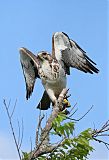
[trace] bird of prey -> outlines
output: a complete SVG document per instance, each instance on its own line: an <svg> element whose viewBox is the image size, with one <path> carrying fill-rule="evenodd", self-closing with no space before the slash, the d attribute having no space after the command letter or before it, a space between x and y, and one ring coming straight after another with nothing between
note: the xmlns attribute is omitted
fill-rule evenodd
<svg viewBox="0 0 109 160"><path fill-rule="evenodd" d="M20 48L20 60L22 67L26 85L26 99L30 98L34 88L35 80L38 78L40 78L45 90L43 94L42 98L38 106L39 109L44 110L48 109L50 106L51 101L55 104L59 95L64 88L66 88L67 80L67 75L70 75L70 67L75 68L86 73L91 73L89 74L98 73L99 71L95 66L96 64L89 58L84 50L80 48L80 47L75 41L71 40L67 34L63 32L55 32L52 37L52 54L50 54L46 51L42 51L35 55L30 51L24 47Z"/></svg>

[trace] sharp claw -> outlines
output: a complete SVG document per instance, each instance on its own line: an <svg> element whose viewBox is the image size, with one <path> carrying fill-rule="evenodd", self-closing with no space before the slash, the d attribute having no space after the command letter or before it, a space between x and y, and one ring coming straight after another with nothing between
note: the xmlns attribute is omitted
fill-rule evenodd
<svg viewBox="0 0 109 160"><path fill-rule="evenodd" d="M64 108L68 108L71 107L71 106L68 100L66 99L64 99L63 102L63 106Z"/></svg>

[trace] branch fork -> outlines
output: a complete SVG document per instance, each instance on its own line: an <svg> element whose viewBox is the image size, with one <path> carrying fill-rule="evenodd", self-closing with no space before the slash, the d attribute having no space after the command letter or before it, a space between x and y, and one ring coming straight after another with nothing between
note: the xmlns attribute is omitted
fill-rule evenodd
<svg viewBox="0 0 109 160"><path fill-rule="evenodd" d="M56 104L53 107L52 113L51 114L46 123L45 127L42 129L40 137L40 144L38 141L38 133L39 135L38 130L40 129L37 129L36 136L36 141L38 145L36 147L32 154L32 158L37 158L37 157L46 153L49 153L53 151L53 150L57 147L52 145L52 147L49 143L49 133L52 128L52 124L53 120L57 117L62 108L63 103L62 105L63 100L67 94L68 90L66 88L62 90L61 94L60 94ZM42 119L41 117L39 121L40 125L38 125L40 128L41 122L43 118Z"/></svg>

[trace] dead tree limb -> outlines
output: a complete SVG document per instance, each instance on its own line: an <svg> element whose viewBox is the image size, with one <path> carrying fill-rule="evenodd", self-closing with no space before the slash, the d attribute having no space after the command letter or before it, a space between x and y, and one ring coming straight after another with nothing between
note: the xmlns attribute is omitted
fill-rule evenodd
<svg viewBox="0 0 109 160"><path fill-rule="evenodd" d="M32 158L37 158L37 157L46 153L49 153L54 150L55 147L56 149L56 146L50 146L49 143L49 133L52 128L52 123L54 119L58 116L58 114L62 108L62 104L63 100L66 95L68 91L66 88L62 90L61 94L60 94L56 104L54 105L53 110L50 116L47 121L45 126L42 130L40 137L40 142L36 149L33 151Z"/></svg>
<svg viewBox="0 0 109 160"><path fill-rule="evenodd" d="M108 142L106 142L100 139L97 138L100 137L104 137L104 136L108 138L109 138L109 134L106 132L109 132L109 120L107 121L106 121L102 127L100 128L102 129L97 130L99 129L94 129L92 132L92 138L96 141L100 143L103 143L107 148L109 151L109 142L108 144L109 140ZM104 133L105 133L105 134L104 135Z"/></svg>
<svg viewBox="0 0 109 160"><path fill-rule="evenodd" d="M10 123L11 131L12 131L12 135L13 135L14 141L17 149L18 155L20 160L22 160L22 158L21 158L21 154L20 154L20 147L21 147L22 139L24 138L22 136L21 142L19 147L19 138L17 143L17 139L14 131L13 124L12 124L12 116L13 116L15 110L16 104L17 101L15 102L14 107L11 114L10 114L10 112L9 112L10 101L9 101L9 104L7 105L6 100L4 99L3 102L8 116L9 122ZM20 132L20 129L19 129L19 132ZM21 136L19 135L19 136ZM22 131L23 132L23 131ZM20 134L20 133L19 133Z"/></svg>
<svg viewBox="0 0 109 160"><path fill-rule="evenodd" d="M92 110L93 106L93 104L84 115L78 119L71 118L77 111L78 109L75 110L74 113L69 116L67 116L67 120L68 119L75 121L80 121L81 120Z"/></svg>
<svg viewBox="0 0 109 160"><path fill-rule="evenodd" d="M40 109L39 119L36 131L36 148L38 146L39 142L39 137L40 133L38 132L40 132L41 124L42 120L43 120L45 116L44 113L42 117L41 115L41 111Z"/></svg>

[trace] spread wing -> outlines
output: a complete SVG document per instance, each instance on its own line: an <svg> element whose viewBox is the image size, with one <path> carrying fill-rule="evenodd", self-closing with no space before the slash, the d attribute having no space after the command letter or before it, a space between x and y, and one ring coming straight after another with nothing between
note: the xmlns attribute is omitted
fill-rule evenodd
<svg viewBox="0 0 109 160"><path fill-rule="evenodd" d="M97 73L100 71L93 65L97 65L87 56L85 51L81 49L77 43L69 38L68 35L62 32L57 32L53 35L52 40L52 53L53 57L54 57L59 60L62 60L64 63L67 70L66 69L67 74L71 74L69 72L69 67L77 68L78 69L86 73L88 72L89 73L93 74L93 72Z"/></svg>
<svg viewBox="0 0 109 160"><path fill-rule="evenodd" d="M22 67L25 80L26 86L26 98L28 101L28 97L29 99L33 91L35 80L38 76L39 79L38 70L38 61L36 56L31 52L25 48L21 47L23 48L20 48L20 60Z"/></svg>

